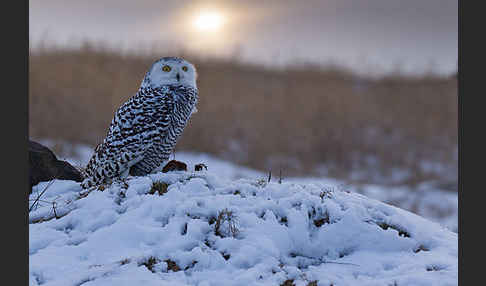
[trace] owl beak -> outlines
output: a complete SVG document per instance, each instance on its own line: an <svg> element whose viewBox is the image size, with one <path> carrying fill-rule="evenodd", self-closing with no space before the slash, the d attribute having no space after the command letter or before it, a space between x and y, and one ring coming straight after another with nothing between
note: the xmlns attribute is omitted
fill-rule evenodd
<svg viewBox="0 0 486 286"><path fill-rule="evenodd" d="M180 75L178 72L176 75L177 80L180 81Z"/></svg>

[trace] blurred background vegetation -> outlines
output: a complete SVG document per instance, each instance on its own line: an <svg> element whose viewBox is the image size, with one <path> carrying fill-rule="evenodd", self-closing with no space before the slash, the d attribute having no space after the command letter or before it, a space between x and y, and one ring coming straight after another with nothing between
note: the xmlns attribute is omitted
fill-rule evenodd
<svg viewBox="0 0 486 286"><path fill-rule="evenodd" d="M388 185L408 185L412 187L423 182L433 182L442 189L457 191L458 140L457 115L457 76L428 73L419 75L401 74L400 70L380 76L366 76L335 65L315 65L295 62L281 67L271 67L244 62L235 57L220 58L200 56L179 50L162 53L158 50L141 53L118 51L86 44L73 48L31 48L29 62L29 137L34 138L46 138L94 146L102 141L116 109L137 91L145 73L154 60L169 54L185 57L196 65L199 74L198 83L200 97L198 113L194 114L175 150L187 150L208 153L233 162L263 171L281 172L286 176L330 176L356 183L376 183Z"/></svg>

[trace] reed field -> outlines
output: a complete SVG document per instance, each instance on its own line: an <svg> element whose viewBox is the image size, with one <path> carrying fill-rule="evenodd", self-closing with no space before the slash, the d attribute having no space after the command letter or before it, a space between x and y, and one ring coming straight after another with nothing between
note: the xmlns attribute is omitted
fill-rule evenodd
<svg viewBox="0 0 486 286"><path fill-rule="evenodd" d="M194 114L176 146L176 150L186 150L208 153L239 164L275 174L282 172L284 176L329 176L356 182L417 185L422 182L435 181L453 191L457 191L457 150L458 146L457 109L457 76L453 75L445 77L432 74L421 76L408 76L397 73L378 78L360 76L338 67L332 67L298 64L279 69L243 63L235 59L202 58L182 53L165 53L160 51L142 54L126 53L84 46L78 49L31 49L29 57L29 135L31 139L42 138L88 144L94 146L102 141L116 109L137 91L144 75L154 60L163 56L182 56L194 63L198 70L198 82L199 94L198 113Z"/></svg>

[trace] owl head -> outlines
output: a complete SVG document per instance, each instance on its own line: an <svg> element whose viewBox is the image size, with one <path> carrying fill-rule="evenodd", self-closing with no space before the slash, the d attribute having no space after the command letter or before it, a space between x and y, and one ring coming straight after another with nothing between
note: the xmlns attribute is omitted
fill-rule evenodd
<svg viewBox="0 0 486 286"><path fill-rule="evenodd" d="M196 88L196 83L197 73L193 64L181 58L175 57L165 57L158 60L154 63L146 74L141 87L148 86L156 88L166 85L182 85Z"/></svg>

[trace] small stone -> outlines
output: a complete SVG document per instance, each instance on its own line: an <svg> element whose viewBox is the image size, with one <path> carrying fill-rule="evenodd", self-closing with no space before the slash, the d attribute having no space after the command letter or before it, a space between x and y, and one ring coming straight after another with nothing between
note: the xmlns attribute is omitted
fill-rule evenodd
<svg viewBox="0 0 486 286"><path fill-rule="evenodd" d="M202 163L198 163L200 164L196 164L195 167L195 171L202 171L204 167L205 171L206 170L208 169L206 165Z"/></svg>
<svg viewBox="0 0 486 286"><path fill-rule="evenodd" d="M162 172L165 173L172 171L187 171L187 166L185 163L178 161L175 160L171 160L163 167Z"/></svg>

